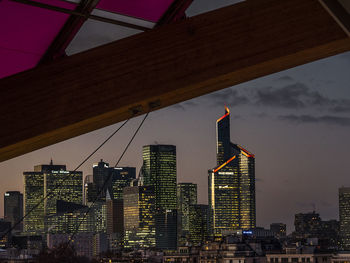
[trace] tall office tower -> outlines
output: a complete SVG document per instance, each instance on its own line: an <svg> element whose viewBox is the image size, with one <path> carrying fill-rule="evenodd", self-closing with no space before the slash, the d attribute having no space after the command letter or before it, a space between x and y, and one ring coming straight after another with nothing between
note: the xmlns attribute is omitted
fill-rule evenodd
<svg viewBox="0 0 350 263"><path fill-rule="evenodd" d="M83 176L81 171L66 171L62 170L58 171L52 170L44 173L44 189L45 195L50 195L44 202L44 210L45 216L49 216L56 213L56 204L58 200L61 200L78 204L83 204Z"/></svg>
<svg viewBox="0 0 350 263"><path fill-rule="evenodd" d="M295 218L294 222L295 228L295 236L299 238L303 238L316 237L319 235L321 227L321 219L318 213L317 213L313 212L307 213L303 213L295 214Z"/></svg>
<svg viewBox="0 0 350 263"><path fill-rule="evenodd" d="M256 223L255 198L255 156L239 145L230 142L230 110L225 106L225 114L217 120L217 166L213 169L208 171L208 194L212 235L219 236L228 231L233 231L239 229L250 229L255 227Z"/></svg>
<svg viewBox="0 0 350 263"><path fill-rule="evenodd" d="M89 189L89 185L93 183L93 176L91 175L87 175L87 177L86 175L84 179L83 196L83 204L86 205L89 201ZM91 203L93 200L90 201Z"/></svg>
<svg viewBox="0 0 350 263"><path fill-rule="evenodd" d="M144 185L152 185L155 187L156 203L156 208L165 210L168 209L176 209L177 207L176 193L177 189L176 180L176 146L170 145L149 145L143 147L143 167Z"/></svg>
<svg viewBox="0 0 350 263"><path fill-rule="evenodd" d="M136 168L134 167L113 167L109 169L112 174L111 177L112 177L111 182L111 186L109 187L111 190L111 197L114 201L115 200L123 199L123 189L126 187L130 186L132 181L136 179Z"/></svg>
<svg viewBox="0 0 350 263"><path fill-rule="evenodd" d="M160 213L156 213L155 215L156 229L156 247L157 249L166 250L173 250L173 251L177 249L177 220L178 216L177 211L176 209L168 209Z"/></svg>
<svg viewBox="0 0 350 263"><path fill-rule="evenodd" d="M23 224L19 221L22 219L23 215L23 194L18 191L9 191L4 194L4 219L9 222L11 222L11 226L13 227L15 226L14 230L22 231L23 229ZM15 225L18 223L17 227Z"/></svg>
<svg viewBox="0 0 350 263"><path fill-rule="evenodd" d="M179 183L177 186L177 195L178 225L178 244L185 244L189 236L190 212L191 205L197 204L197 185L192 183Z"/></svg>
<svg viewBox="0 0 350 263"><path fill-rule="evenodd" d="M286 232L287 228L286 229L286 224L282 223L273 223L271 224L270 225L270 231L274 233L274 234L277 238L284 237L286 236Z"/></svg>
<svg viewBox="0 0 350 263"><path fill-rule="evenodd" d="M209 224L208 226L209 220L209 216L208 205L196 204L195 205L191 205L190 210L189 219L189 241L193 243L195 245L200 244L204 244L207 239L208 239L209 233Z"/></svg>
<svg viewBox="0 0 350 263"><path fill-rule="evenodd" d="M91 189L96 188L96 193L101 192L99 199L104 201L106 197L107 190L113 200L122 199L123 192L123 188L130 185L131 181L133 181L136 177L136 168L132 167L109 167L109 164L105 162L101 158L100 162L93 165L93 185L90 186ZM105 183L106 179L109 181Z"/></svg>
<svg viewBox="0 0 350 263"><path fill-rule="evenodd" d="M177 189L176 180L177 182L176 173L176 146L170 145L149 145L143 147L143 156L142 179L144 185L150 185L154 187L155 195L156 221L156 246L160 249L168 249L164 247L165 245L177 243L177 236L174 237L173 233L173 229L168 227L168 221L164 221L174 214L177 207ZM176 240L170 240L164 241L164 237L173 238ZM168 233L163 231L171 231ZM175 221L175 228L177 225Z"/></svg>
<svg viewBox="0 0 350 263"><path fill-rule="evenodd" d="M122 245L124 236L124 214L123 203L123 199L112 200L112 199L107 198L106 202L107 210L107 233L113 241L115 244L116 242L119 248Z"/></svg>
<svg viewBox="0 0 350 263"><path fill-rule="evenodd" d="M52 160L49 165L38 165L34 167L34 171L30 172L24 172L24 215L29 211L32 211L24 220L24 231L31 233L42 233L44 230L44 215L49 216L56 213L56 202L60 200L82 204L82 172L76 171L74 172L66 171L66 165L53 165ZM49 196L44 201L37 205L45 196Z"/></svg>
<svg viewBox="0 0 350 263"><path fill-rule="evenodd" d="M123 191L124 221L124 246L127 248L144 248L155 247L156 243L155 236L155 194L153 186L134 186L130 187L125 187Z"/></svg>
<svg viewBox="0 0 350 263"><path fill-rule="evenodd" d="M339 189L339 210L340 232L340 244L342 249L345 250L350 250L350 187L343 187Z"/></svg>
<svg viewBox="0 0 350 263"><path fill-rule="evenodd" d="M101 193L100 194L98 198L100 200L105 200L106 195L108 187L109 186L111 185L111 176L109 179L109 183L108 181L105 185L105 182L108 178L110 173L109 164L105 162L101 159L99 163L93 164L93 183L94 183L96 187L97 193ZM111 193L111 189L109 189L110 194Z"/></svg>

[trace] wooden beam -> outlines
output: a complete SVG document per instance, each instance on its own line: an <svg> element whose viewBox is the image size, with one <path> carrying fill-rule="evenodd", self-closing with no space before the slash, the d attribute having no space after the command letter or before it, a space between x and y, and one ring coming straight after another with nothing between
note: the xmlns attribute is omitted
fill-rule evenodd
<svg viewBox="0 0 350 263"><path fill-rule="evenodd" d="M249 0L244 2L146 32L69 57L61 59L49 64L0 80L0 119L1 123L0 136L0 161L4 160L89 132L143 113L164 107L243 82L350 50L350 43L348 31L320 0Z"/></svg>

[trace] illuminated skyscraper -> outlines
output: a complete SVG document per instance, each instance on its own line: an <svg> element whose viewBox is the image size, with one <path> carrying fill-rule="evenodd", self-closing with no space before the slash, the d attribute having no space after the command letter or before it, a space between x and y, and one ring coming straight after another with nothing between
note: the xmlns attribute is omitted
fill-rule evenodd
<svg viewBox="0 0 350 263"><path fill-rule="evenodd" d="M176 146L170 145L149 145L143 147L143 175L144 185L153 185L155 188L156 204L156 208L165 210L168 209L177 209L177 199L176 195L177 189L176 180L177 182L176 173Z"/></svg>
<svg viewBox="0 0 350 263"><path fill-rule="evenodd" d="M178 202L177 200L178 212L178 241L180 245L186 243L189 235L190 226L190 211L191 205L197 204L197 185L192 183L179 183L177 186L177 196Z"/></svg>
<svg viewBox="0 0 350 263"><path fill-rule="evenodd" d="M342 249L345 250L350 250L350 187L343 187L339 189L339 210L340 232L340 244Z"/></svg>
<svg viewBox="0 0 350 263"><path fill-rule="evenodd" d="M209 217L208 210L208 205L199 204L195 204L190 206L189 221L189 241L193 243L194 245L203 244L208 239L209 233L209 228L208 224L209 220L208 215Z"/></svg>
<svg viewBox="0 0 350 263"><path fill-rule="evenodd" d="M174 236L173 232L177 233L177 226L176 222L170 227L167 220L176 214L177 204L177 188L176 181L177 183L176 164L176 146L170 145L149 145L143 147L143 156L142 179L144 185L149 185L154 187L155 195L156 221L156 246L160 249L173 249L173 244L177 244L177 235ZM172 247L165 247L169 245Z"/></svg>
<svg viewBox="0 0 350 263"><path fill-rule="evenodd" d="M13 227L22 219L23 215L23 194L17 191L7 191L4 195L4 219L9 222L11 222L11 226ZM20 223L13 229L15 230L22 231L23 229L23 225L24 224Z"/></svg>
<svg viewBox="0 0 350 263"><path fill-rule="evenodd" d="M96 191L96 187L94 187L93 180L93 176L91 175L86 175L84 179L83 196L83 203L85 206L88 202L92 202L96 196L97 195Z"/></svg>
<svg viewBox="0 0 350 263"><path fill-rule="evenodd" d="M44 204L44 212L47 217L56 213L56 204L58 200L61 200L78 204L83 204L83 185L82 172L78 171L68 171L62 170L58 171L52 170L44 173L44 189L45 195L51 194L49 198L45 199Z"/></svg>
<svg viewBox="0 0 350 263"><path fill-rule="evenodd" d="M131 187L125 187L123 191L124 201L124 227L125 231L124 238L124 246L127 248L144 248L155 247L156 243L155 234L155 195L153 186L133 186Z"/></svg>
<svg viewBox="0 0 350 263"><path fill-rule="evenodd" d="M220 235L226 231L231 231L239 229L249 229L254 228L256 224L255 201L255 156L240 146L230 142L230 110L225 106L225 114L217 120L217 166L213 169L209 171L208 182L209 190L208 194L211 226L211 232L215 235Z"/></svg>
<svg viewBox="0 0 350 263"><path fill-rule="evenodd" d="M136 168L132 167L110 167L109 164L101 160L100 162L93 165L93 185L90 185L90 189L94 190L95 187L97 193L101 191L99 199L101 200L105 200L107 191L107 189L112 200L117 200L123 198L123 188L130 185L131 181L133 181L136 177ZM105 182L108 178L108 181L105 185Z"/></svg>
<svg viewBox="0 0 350 263"><path fill-rule="evenodd" d="M42 233L44 230L44 217L56 214L56 202L60 200L82 204L83 195L82 172L76 171L74 172L66 171L66 165L53 165L52 160L49 165L38 165L34 167L34 171L30 172L24 172L24 213L31 212L24 220L24 231L31 233ZM36 206L45 196L48 196L45 201L40 203L36 208Z"/></svg>
<svg viewBox="0 0 350 263"><path fill-rule="evenodd" d="M136 179L136 168L134 167L113 167L109 169L112 174L111 185L111 198L114 200L118 200L123 199L123 189L126 187L130 186L131 182L135 179Z"/></svg>

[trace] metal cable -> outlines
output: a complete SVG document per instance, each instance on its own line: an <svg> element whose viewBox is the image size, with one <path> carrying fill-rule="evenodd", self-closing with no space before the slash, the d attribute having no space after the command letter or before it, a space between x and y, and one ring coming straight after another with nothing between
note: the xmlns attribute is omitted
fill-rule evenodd
<svg viewBox="0 0 350 263"><path fill-rule="evenodd" d="M131 118L129 118L117 129L106 139L90 154L74 169L72 173L76 172L83 164L87 161L102 147L118 132L121 128L127 124L130 119ZM0 240L2 239L11 232L28 216L37 208L48 198L54 193L52 192L45 196L32 208L16 223L4 234L1 236ZM70 177L66 177L62 182L65 182ZM55 187L53 190L57 189L59 187Z"/></svg>
<svg viewBox="0 0 350 263"><path fill-rule="evenodd" d="M70 243L74 238L79 230L80 227L84 221L86 217L92 209L94 205L99 198L104 189L107 185L110 179L111 179L112 173L110 173L107 178L104 182L103 186L102 186L93 202L92 203L88 208L83 217L80 221L78 225L73 233L70 237L64 250L65 251L68 247L70 244ZM114 167L117 167L128 149L131 144L147 118L149 114L149 111L144 117L140 124L134 133L132 137L128 143L120 157L116 163Z"/></svg>

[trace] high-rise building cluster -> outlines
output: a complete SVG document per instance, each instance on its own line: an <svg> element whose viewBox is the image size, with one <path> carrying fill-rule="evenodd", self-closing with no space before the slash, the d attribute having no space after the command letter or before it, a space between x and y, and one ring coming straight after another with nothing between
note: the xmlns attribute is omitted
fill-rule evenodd
<svg viewBox="0 0 350 263"><path fill-rule="evenodd" d="M303 243L307 240L307 245L314 244L316 239L318 247L350 249L350 188L340 188L339 193L339 208L340 224L337 220L322 221L317 212L295 214L295 231L288 237L286 225L282 223L274 223L267 229L256 227L255 172L255 155L240 145L230 141L230 110L225 106L225 114L216 121L216 166L208 171L208 204L198 204L198 186L191 182L177 182L177 164L176 145L147 145L142 148L143 163L137 176L135 167L114 167L102 160L92 165L92 174L84 176L81 171L68 171L65 165L47 164L35 166L33 170L23 172L24 193L9 191L4 194L4 220L0 220L0 235L12 226L12 230L0 240L0 247L17 246L39 252L44 246L53 249L63 242L72 242L79 255L91 258L108 250L112 252L136 250L165 251L169 256L163 258L171 262L182 255L197 257L198 262L217 262L209 260L219 256L225 258L226 250L234 249L247 256L257 256L260 252L253 250L256 245L250 245L244 239L273 239L282 241L286 244L291 241ZM270 241L262 247L273 247L281 250L281 243ZM277 263L276 258L271 258L271 263Z"/></svg>

